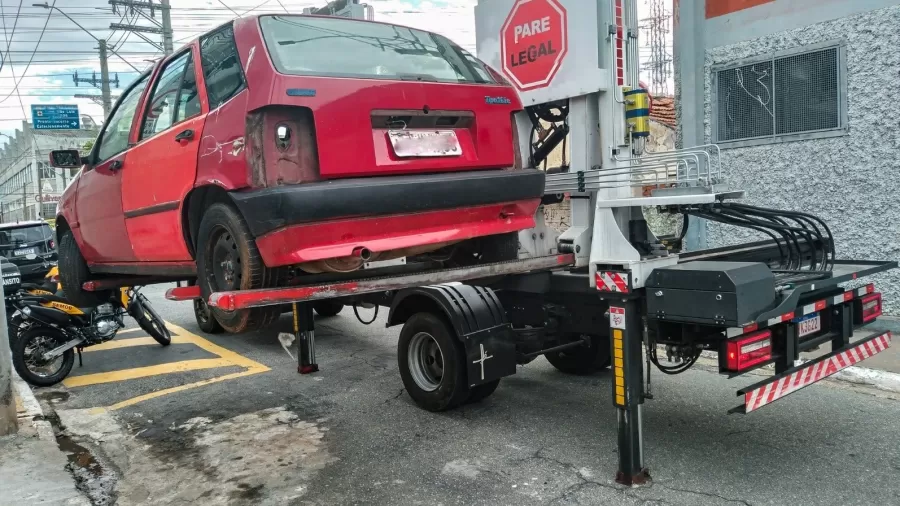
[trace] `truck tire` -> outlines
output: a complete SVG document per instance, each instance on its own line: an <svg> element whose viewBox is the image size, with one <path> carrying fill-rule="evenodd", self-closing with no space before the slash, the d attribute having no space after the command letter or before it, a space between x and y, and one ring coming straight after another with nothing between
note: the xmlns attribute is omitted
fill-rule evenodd
<svg viewBox="0 0 900 506"><path fill-rule="evenodd" d="M313 308L318 315L324 317L333 317L340 313L344 306L344 304L333 300L325 300L323 301L318 301L314 303Z"/></svg>
<svg viewBox="0 0 900 506"><path fill-rule="evenodd" d="M73 305L80 307L94 307L108 301L113 293L109 291L88 292L82 289L83 284L91 279L91 274L71 231L66 231L60 239L58 249L58 261L60 281L67 295L67 300Z"/></svg>
<svg viewBox="0 0 900 506"><path fill-rule="evenodd" d="M486 383L470 387L470 394L465 403L468 404L478 403L493 394L499 385L500 379L499 379Z"/></svg>
<svg viewBox="0 0 900 506"><path fill-rule="evenodd" d="M604 370L610 366L610 346L608 336L591 336L590 347L578 347L558 352L545 353L545 358L558 370L568 374L581 375L592 374Z"/></svg>
<svg viewBox="0 0 900 506"><path fill-rule="evenodd" d="M467 382L467 375L463 345L455 334L454 330L442 318L430 313L416 313L408 319L401 330L398 345L398 362L400 373L405 389L418 406L429 411L437 412L455 408L467 400L470 394Z"/></svg>
<svg viewBox="0 0 900 506"><path fill-rule="evenodd" d="M200 223L197 238L197 263L199 283L203 297L207 299L211 293L218 291L255 289L278 286L283 269L270 269L265 266L244 219L235 208L225 203L215 203L206 210ZM278 306L246 309L229 312L216 308L212 308L212 315L221 327L229 333L239 333L255 330L266 326L277 320L281 312Z"/></svg>

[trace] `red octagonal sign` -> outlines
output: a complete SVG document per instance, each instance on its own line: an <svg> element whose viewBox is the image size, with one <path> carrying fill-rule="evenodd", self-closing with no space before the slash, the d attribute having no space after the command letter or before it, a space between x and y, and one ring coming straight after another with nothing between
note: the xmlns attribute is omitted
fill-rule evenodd
<svg viewBox="0 0 900 506"><path fill-rule="evenodd" d="M522 91L545 87L550 83L562 63L567 51L567 22L565 8L556 0L516 0L501 30L501 53L503 71L518 88Z"/></svg>

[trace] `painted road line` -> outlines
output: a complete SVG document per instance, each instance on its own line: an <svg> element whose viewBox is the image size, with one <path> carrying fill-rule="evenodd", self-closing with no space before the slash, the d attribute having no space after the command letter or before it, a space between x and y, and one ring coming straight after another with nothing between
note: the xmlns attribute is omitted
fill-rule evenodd
<svg viewBox="0 0 900 506"><path fill-rule="evenodd" d="M134 328L130 328L122 330L119 330L117 334L120 334L133 332L137 331L142 330L140 327L136 327Z"/></svg>
<svg viewBox="0 0 900 506"><path fill-rule="evenodd" d="M189 362L196 363L210 360L221 361L226 365L244 367L245 370L191 383L155 391L118 402L107 407L92 408L92 413L122 409L147 400L158 398L163 396L229 380L244 377L269 371L269 367L213 343L176 325L169 322L164 322L173 334L173 342L192 344L212 354L218 355L220 359L208 359L179 362L183 364ZM159 368L163 366L152 366L144 369ZM119 381L132 378L120 378L112 381ZM118 372L126 372L133 371L133 369ZM108 376L115 373L103 373ZM124 340L131 341L136 339ZM193 370L193 368L184 370Z"/></svg>
<svg viewBox="0 0 900 506"><path fill-rule="evenodd" d="M129 380L159 375L223 367L234 366L235 364L229 360L221 358L205 359L188 360L144 367L133 368L116 371L90 374L66 378L63 383L66 387L70 388Z"/></svg>
<svg viewBox="0 0 900 506"><path fill-rule="evenodd" d="M101 344L88 347L83 350L84 353L132 347L141 346L160 346L158 342L151 337L136 338L117 340L112 340ZM192 344L192 341L186 340L178 336L173 336L171 340L171 344Z"/></svg>

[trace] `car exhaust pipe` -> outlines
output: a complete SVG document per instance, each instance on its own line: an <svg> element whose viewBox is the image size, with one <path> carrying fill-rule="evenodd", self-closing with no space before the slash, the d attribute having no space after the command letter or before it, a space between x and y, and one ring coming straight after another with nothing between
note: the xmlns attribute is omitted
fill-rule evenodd
<svg viewBox="0 0 900 506"><path fill-rule="evenodd" d="M362 247L355 247L352 252L352 256L359 258L363 261L366 262L370 260L372 256L371 252L368 248Z"/></svg>

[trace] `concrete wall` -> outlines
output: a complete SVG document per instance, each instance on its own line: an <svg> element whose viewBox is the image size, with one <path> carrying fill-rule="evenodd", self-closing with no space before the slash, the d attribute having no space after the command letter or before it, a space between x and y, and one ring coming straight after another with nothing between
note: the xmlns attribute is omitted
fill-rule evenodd
<svg viewBox="0 0 900 506"><path fill-rule="evenodd" d="M808 211L826 220L836 240L839 258L900 260L900 207L896 206L898 176L900 172L900 137L895 104L899 101L896 90L900 77L900 6L895 5L774 33L732 44L706 49L702 72L705 97L702 112L704 138L709 141L711 121L710 86L711 66L729 63L739 59L843 38L846 42L847 60L849 134L841 137L722 150L723 163L732 186L749 192L745 202L770 207ZM885 295L885 313L900 315L900 269L873 278ZM751 231L709 224L707 228L710 246L742 242L756 238ZM825 10L833 4L849 4L854 2L820 2ZM763 6L745 10L744 15ZM760 26L755 21L744 26Z"/></svg>

